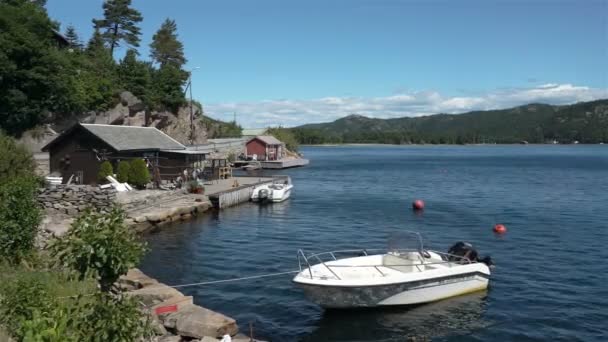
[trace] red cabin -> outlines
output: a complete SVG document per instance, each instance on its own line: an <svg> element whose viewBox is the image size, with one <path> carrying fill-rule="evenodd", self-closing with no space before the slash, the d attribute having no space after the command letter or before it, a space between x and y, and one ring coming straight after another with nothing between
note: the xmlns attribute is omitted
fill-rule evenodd
<svg viewBox="0 0 608 342"><path fill-rule="evenodd" d="M284 150L282 142L272 136L256 136L250 140L246 143L246 147L247 155L250 156L256 155L257 159L261 161L272 160L277 160L282 159Z"/></svg>

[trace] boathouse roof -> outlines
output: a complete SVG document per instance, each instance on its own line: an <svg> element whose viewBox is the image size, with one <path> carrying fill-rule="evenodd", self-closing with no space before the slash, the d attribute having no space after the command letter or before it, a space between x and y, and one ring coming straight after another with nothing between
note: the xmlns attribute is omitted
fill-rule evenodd
<svg viewBox="0 0 608 342"><path fill-rule="evenodd" d="M130 126L97 124L85 124L79 123L64 132L44 147L42 150L46 151L58 142L63 140L79 129L85 130L103 141L117 151L154 150L166 150L170 151L177 150L186 150L186 147L163 132L153 127Z"/></svg>
<svg viewBox="0 0 608 342"><path fill-rule="evenodd" d="M254 137L256 136L263 135L269 130L266 128L253 128L249 129L242 129L242 134L240 134L244 137Z"/></svg>
<svg viewBox="0 0 608 342"><path fill-rule="evenodd" d="M275 136L265 135L259 135L249 141L256 139L261 141L267 145L282 145L283 143L279 140L274 137Z"/></svg>

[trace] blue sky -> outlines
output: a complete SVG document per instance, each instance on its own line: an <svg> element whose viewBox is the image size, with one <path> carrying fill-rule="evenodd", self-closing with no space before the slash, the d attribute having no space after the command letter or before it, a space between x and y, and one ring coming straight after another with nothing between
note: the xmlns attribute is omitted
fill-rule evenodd
<svg viewBox="0 0 608 342"><path fill-rule="evenodd" d="M536 101L558 104L608 97L608 0L465 1L329 0L288 1L284 0L201 1L189 0L133 0L133 6L143 14L141 56L148 59L148 46L152 36L166 17L175 19L189 61L188 68L201 67L193 75L194 97L203 102L207 115L222 119L231 119L235 111L239 122L246 127L259 127L278 124L292 126L308 122L329 121L353 113L376 117L418 116L440 112L457 113L477 109L503 108ZM72 23L85 41L92 32L91 19L102 16L102 0L48 0L47 7L50 15L65 26Z"/></svg>

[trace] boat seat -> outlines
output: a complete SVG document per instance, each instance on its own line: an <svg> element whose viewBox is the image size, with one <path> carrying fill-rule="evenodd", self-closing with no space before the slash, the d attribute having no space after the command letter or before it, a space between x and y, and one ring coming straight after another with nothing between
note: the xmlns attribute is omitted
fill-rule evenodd
<svg viewBox="0 0 608 342"><path fill-rule="evenodd" d="M424 271L425 266L422 261L415 257L415 255L398 255L388 254L383 256L382 265L385 267L393 269L397 271L407 273Z"/></svg>

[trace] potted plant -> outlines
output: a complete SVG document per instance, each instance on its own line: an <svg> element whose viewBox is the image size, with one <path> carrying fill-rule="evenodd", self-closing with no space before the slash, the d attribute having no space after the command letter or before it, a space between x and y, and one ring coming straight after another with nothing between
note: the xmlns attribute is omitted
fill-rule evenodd
<svg viewBox="0 0 608 342"><path fill-rule="evenodd" d="M197 181L193 180L188 183L188 191L191 193L199 194L203 194L204 192L204 187Z"/></svg>

